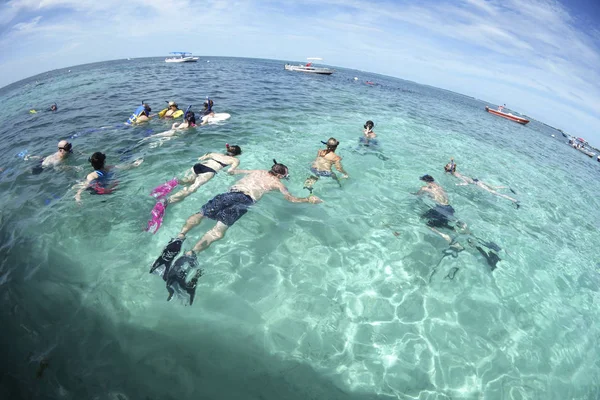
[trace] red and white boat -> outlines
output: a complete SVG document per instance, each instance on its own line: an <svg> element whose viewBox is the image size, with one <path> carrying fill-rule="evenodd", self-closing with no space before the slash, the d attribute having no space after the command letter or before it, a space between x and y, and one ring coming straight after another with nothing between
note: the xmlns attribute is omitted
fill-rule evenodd
<svg viewBox="0 0 600 400"><path fill-rule="evenodd" d="M487 112L513 121L524 125L530 122L530 121L524 118L513 115L514 114L504 112L501 108L499 109L493 109L487 106L485 108Z"/></svg>

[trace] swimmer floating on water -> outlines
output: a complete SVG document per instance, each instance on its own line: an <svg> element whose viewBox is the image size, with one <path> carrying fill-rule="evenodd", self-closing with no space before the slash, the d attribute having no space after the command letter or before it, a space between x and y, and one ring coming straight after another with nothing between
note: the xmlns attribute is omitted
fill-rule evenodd
<svg viewBox="0 0 600 400"><path fill-rule="evenodd" d="M326 142L321 142L327 146L327 148L323 150L319 150L316 158L312 164L311 169L312 175L307 178L304 183L304 188L309 190L312 194L314 184L318 181L320 177L331 177L342 187L337 176L332 170L333 165L341 173L343 178L348 178L348 174L343 168L341 162L342 158L334 152L339 144L339 141L332 137Z"/></svg>
<svg viewBox="0 0 600 400"><path fill-rule="evenodd" d="M444 169L446 173L449 173L463 181L463 183L456 184L459 186L463 186L471 184L475 185L495 195L509 200L515 203L516 207L519 208L520 204L518 200L504 194L500 193L495 190L500 189L510 189L514 194L514 191L508 187L504 186L493 186L485 183L475 178L471 178L467 176L461 174L456 171L457 165L452 157L449 163L445 165Z"/></svg>
<svg viewBox="0 0 600 400"><path fill-rule="evenodd" d="M81 194L87 189L93 194L109 194L113 192L118 184L117 182L111 182L112 176L112 171L115 169L129 169L139 166L143 161L143 159L139 159L130 164L126 165L106 166L105 163L106 155L100 152L95 152L88 160L94 169L94 171L88 174L86 178L86 181L75 186L78 190L75 196L75 199L78 205L81 205Z"/></svg>
<svg viewBox="0 0 600 400"><path fill-rule="evenodd" d="M189 217L179 234L169 242L151 268L150 273L156 270L167 282L167 288L169 292L168 300L170 300L176 290L184 290L190 297L190 305L193 301L196 283L202 271L198 270L190 282L186 282L187 273L197 267L197 253L204 251L213 243L223 238L227 230L240 218L246 213L251 206L261 199L263 195L271 191L280 191L287 201L295 203L309 203L316 204L322 201L316 196L301 198L291 195L281 180L289 176L288 167L273 160L274 164L270 170L232 170L231 174L244 174L246 175L228 190L230 191L217 195L203 206L199 212ZM181 257L171 266L174 259L179 253L188 232L203 221L204 217L217 221L214 227L204 234L191 250Z"/></svg>
<svg viewBox="0 0 600 400"><path fill-rule="evenodd" d="M427 220L427 226L434 232L439 235L447 241L449 245L448 249L444 251L444 256L452 254L456 255L465 248L454 239L447 234L440 231L442 229L456 232L460 235L469 235L467 242L470 246L475 247L488 263L492 271L496 268L496 264L501 260L495 252L502 250L494 242L485 242L475 237L470 231L465 223L454 218L455 209L449 203L447 194L443 188L429 175L425 175L419 178L426 183L417 193L417 195L423 194L428 196L435 202L435 206L431 208L420 216ZM455 276L452 274L451 279Z"/></svg>
<svg viewBox="0 0 600 400"><path fill-rule="evenodd" d="M242 154L240 146L226 144L226 150L225 154L215 153L209 153L199 158L202 163L195 164L187 173L183 178L175 178L154 189L150 195L159 199L152 211L152 218L148 223L147 231L154 233L159 229L162 223L165 211L168 205L180 202L188 196L197 191L199 187L203 185L213 178L221 169L230 166L227 172L230 173L236 169L239 165L239 161L236 157ZM184 188L167 199L166 197L178 184L192 184Z"/></svg>

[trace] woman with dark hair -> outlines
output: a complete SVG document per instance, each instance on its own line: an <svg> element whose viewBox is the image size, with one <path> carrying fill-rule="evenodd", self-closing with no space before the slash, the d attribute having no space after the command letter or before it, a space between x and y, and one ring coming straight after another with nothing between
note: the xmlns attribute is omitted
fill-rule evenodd
<svg viewBox="0 0 600 400"><path fill-rule="evenodd" d="M341 173L343 178L348 178L348 174L343 168L341 162L342 158L338 155L335 152L339 144L338 140L332 137L326 142L321 142L327 146L326 149L318 151L317 156L311 167L311 172L314 174L307 178L304 184L304 188L308 189L312 194L314 183L321 177L332 177L337 183L341 185L337 176L332 170L333 165Z"/></svg>
<svg viewBox="0 0 600 400"><path fill-rule="evenodd" d="M179 202L198 190L198 188L209 181L222 169L229 166L228 173L232 173L239 165L239 161L236 157L242 154L240 146L226 144L226 150L225 154L219 153L208 153L198 159L201 163L197 163L181 178L176 177L157 187L150 194L158 200L151 213L152 218L148 222L147 230L155 234L162 224L165 211L168 205ZM168 198L166 197L178 184L191 184L186 187Z"/></svg>
<svg viewBox="0 0 600 400"><path fill-rule="evenodd" d="M112 193L118 184L117 182L111 182L112 178L112 170L117 168L122 169L128 169L139 166L144 161L141 158L135 161L131 164L125 165L108 166L105 164L106 156L100 152L95 152L88 160L94 169L94 171L88 174L85 181L77 185L79 188L75 196L75 199L78 204L81 204L81 194L87 189L93 194L103 195Z"/></svg>

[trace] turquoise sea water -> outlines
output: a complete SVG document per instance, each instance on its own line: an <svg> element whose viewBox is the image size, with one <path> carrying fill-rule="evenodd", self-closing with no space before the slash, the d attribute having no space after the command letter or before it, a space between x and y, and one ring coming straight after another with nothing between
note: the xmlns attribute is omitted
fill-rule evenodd
<svg viewBox="0 0 600 400"><path fill-rule="evenodd" d="M171 65L154 58L105 62L46 73L1 89L0 194L0 283L2 342L0 397L10 399L379 399L596 399L600 396L599 301L599 163L568 147L560 133L534 121L525 127L486 113L482 101L438 89L375 74L340 69L332 76L312 76L284 71L282 61L203 57L198 64ZM319 180L315 193L325 201L319 205L287 203L279 193L268 194L229 230L225 238L198 256L204 272L192 307L178 300L167 303L164 282L147 270L188 216L239 178L221 173L184 202L169 207L164 224L155 236L143 231L154 203L152 188L189 168L197 157L209 151L223 151L225 142L242 146L241 168L270 168L273 157L290 167L289 191L305 197L302 185L321 142L334 135L341 143L338 151L350 176L340 189L333 181ZM467 248L455 257L443 255L448 243L428 229L421 217L428 204L415 195L426 172L445 187L457 215L477 237L501 246L500 261L494 271L462 235L456 238ZM167 130L170 124L160 121L125 129L122 124L142 99L158 111L170 100L199 109L206 95L215 100L215 110L232 114L227 122L193 129L172 140L137 143L147 135ZM83 196L83 206L75 205L72 186L90 170L87 158L95 151L106 152L110 164L145 158L140 168L118 172L119 190L111 196ZM15 156L22 151L49 156L62 138L71 138L76 152L68 164L85 168L30 173L35 163ZM443 165L454 156L462 173L495 185L511 186L522 207L471 186L456 186L457 179L443 174ZM359 148L358 139L366 119L374 120L380 148ZM188 249L212 224L208 221L191 231L183 247ZM57 101L59 112L28 113L29 108L42 109Z"/></svg>

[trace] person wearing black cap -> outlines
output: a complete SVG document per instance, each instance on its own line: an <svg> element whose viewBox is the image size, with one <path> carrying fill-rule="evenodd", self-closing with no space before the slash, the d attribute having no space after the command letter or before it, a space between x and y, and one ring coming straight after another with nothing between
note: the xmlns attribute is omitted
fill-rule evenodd
<svg viewBox="0 0 600 400"><path fill-rule="evenodd" d="M334 152L339 144L339 141L332 137L326 142L321 142L327 146L326 149L318 151L317 156L312 165L311 169L312 175L308 177L304 183L304 188L309 190L310 194L312 192L314 184L320 177L332 177L337 183L341 185L337 176L332 170L333 165L341 173L343 178L348 178L348 174L343 168L341 162L342 158Z"/></svg>
<svg viewBox="0 0 600 400"><path fill-rule="evenodd" d="M151 267L150 274L156 270L166 281L173 261L179 252L188 232L205 218L216 220L215 226L203 235L190 251L176 261L172 268L181 269L184 264L190 265L192 269L197 266L196 254L206 249L213 243L223 238L227 230L240 218L246 213L251 206L261 199L263 195L271 191L278 191L282 193L287 201L295 203L310 203L315 204L323 202L317 197L312 195L304 198L299 198L291 195L286 187L280 180L288 178L289 174L288 167L273 160L274 163L270 170L244 170L236 169L228 172L232 174L245 174L245 176L229 189L229 191L218 195L204 204L199 212L189 217L177 237L172 239L163 250L161 254Z"/></svg>

